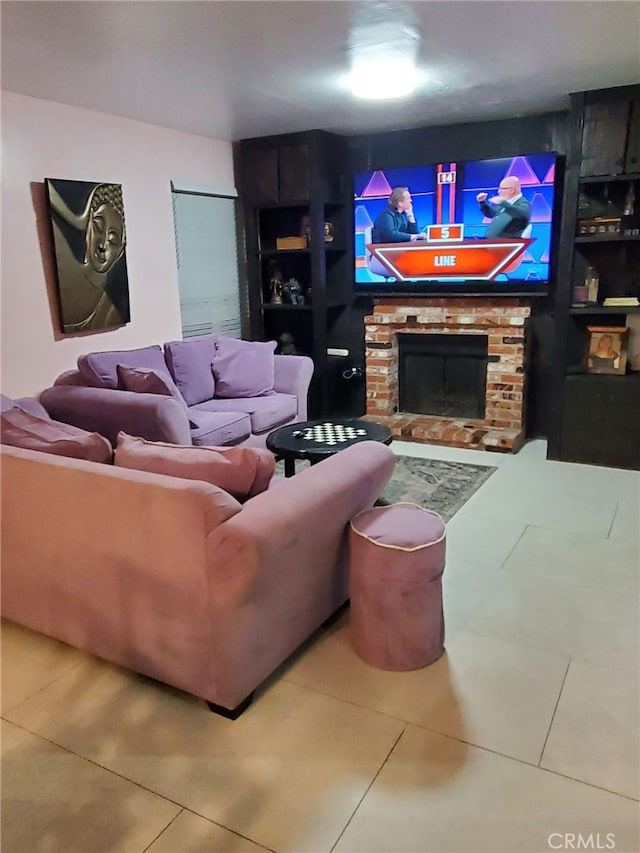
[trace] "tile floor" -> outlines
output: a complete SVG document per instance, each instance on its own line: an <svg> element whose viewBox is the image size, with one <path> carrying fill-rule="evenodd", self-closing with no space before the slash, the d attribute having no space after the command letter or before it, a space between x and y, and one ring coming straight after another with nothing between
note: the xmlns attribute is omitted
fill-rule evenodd
<svg viewBox="0 0 640 853"><path fill-rule="evenodd" d="M235 723L212 715L202 702L7 622L2 627L2 853L230 853L272 851L359 853L462 853L602 849L637 853L639 848L639 640L638 609L640 473L546 461L543 441L527 444L516 456L396 443L395 452L495 465L499 468L449 523L444 583L447 654L427 669L405 673L380 672L361 662L350 649L347 611L329 629L319 632L260 690L253 706Z"/></svg>

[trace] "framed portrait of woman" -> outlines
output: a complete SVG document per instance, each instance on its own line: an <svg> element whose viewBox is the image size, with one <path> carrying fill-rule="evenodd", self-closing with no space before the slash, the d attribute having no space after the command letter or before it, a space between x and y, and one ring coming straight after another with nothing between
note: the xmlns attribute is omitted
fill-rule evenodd
<svg viewBox="0 0 640 853"><path fill-rule="evenodd" d="M625 327L603 326L587 326L588 338L585 357L587 372L598 374L617 374L622 375L626 372L629 329Z"/></svg>
<svg viewBox="0 0 640 853"><path fill-rule="evenodd" d="M49 179L45 180L55 256L57 281L62 331L67 334L92 330L99 331L124 325L130 321L129 296L126 257L126 233L122 189L120 184Z"/></svg>

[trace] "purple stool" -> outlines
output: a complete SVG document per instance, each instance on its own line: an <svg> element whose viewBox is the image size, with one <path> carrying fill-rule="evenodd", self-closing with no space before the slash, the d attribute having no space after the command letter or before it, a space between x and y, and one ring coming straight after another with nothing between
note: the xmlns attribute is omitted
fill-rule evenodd
<svg viewBox="0 0 640 853"><path fill-rule="evenodd" d="M350 556L351 642L358 655L369 664L384 670L410 670L424 667L438 659L444 651L444 626L441 579L445 563L445 523L438 514L411 503L399 503L393 505L373 508L360 513L352 519L349 532Z"/></svg>

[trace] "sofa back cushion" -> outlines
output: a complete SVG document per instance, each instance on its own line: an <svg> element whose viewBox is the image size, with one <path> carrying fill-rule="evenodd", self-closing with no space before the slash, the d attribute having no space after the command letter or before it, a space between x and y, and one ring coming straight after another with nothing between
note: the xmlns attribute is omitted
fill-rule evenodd
<svg viewBox="0 0 640 853"><path fill-rule="evenodd" d="M154 370L145 368L133 367L117 364L117 373L119 382L125 390L140 393L146 393L170 396L177 400L186 411L187 406L179 390L167 372L161 374Z"/></svg>
<svg viewBox="0 0 640 853"><path fill-rule="evenodd" d="M275 468L275 459L268 450L245 447L231 447L183 446L150 441L121 432L118 436L114 459L115 465L188 479L202 480L223 489L235 498L242 500L253 496L267 489Z"/></svg>
<svg viewBox="0 0 640 853"><path fill-rule="evenodd" d="M37 399L30 397L19 398L15 399L8 397L4 394L0 394L0 411L4 412L15 407L17 407L37 417L49 420L49 415L45 408Z"/></svg>
<svg viewBox="0 0 640 853"><path fill-rule="evenodd" d="M118 365L155 370L161 375L169 375L160 345L153 345L148 347L131 350L98 352L91 353L79 356L77 363L80 372L88 384L93 386L114 389L121 388L117 371Z"/></svg>
<svg viewBox="0 0 640 853"><path fill-rule="evenodd" d="M215 347L216 335L209 335L182 341L167 342L164 346L165 359L174 380L188 406L212 399L215 393L214 377L211 370L211 364L215 354Z"/></svg>
<svg viewBox="0 0 640 853"><path fill-rule="evenodd" d="M3 412L0 417L1 443L29 450L35 450L56 455L77 458L96 462L111 463L113 450L108 440L97 433L91 433L64 423L36 416L16 406Z"/></svg>
<svg viewBox="0 0 640 853"><path fill-rule="evenodd" d="M277 345L275 341L261 342L252 342L223 337L219 337L216 342L214 359L211 366L215 381L216 396L222 398L238 398L257 397L274 393L275 369L275 350Z"/></svg>

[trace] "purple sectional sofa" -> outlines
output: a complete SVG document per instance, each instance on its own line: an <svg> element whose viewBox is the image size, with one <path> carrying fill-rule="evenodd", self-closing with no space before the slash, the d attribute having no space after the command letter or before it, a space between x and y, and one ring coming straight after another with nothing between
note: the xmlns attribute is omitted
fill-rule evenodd
<svg viewBox="0 0 640 853"><path fill-rule="evenodd" d="M381 443L362 441L239 504L230 494L208 483L9 446L1 447L2 471L2 615L18 623L204 699L234 718L247 703L253 691L302 643L347 600L348 592L348 522L353 516L375 503L395 467L393 451Z"/></svg>
<svg viewBox="0 0 640 853"><path fill-rule="evenodd" d="M218 445L245 444L264 448L267 434L280 426L307 419L307 394L313 371L313 361L305 356L280 356L274 354L276 342L245 342L215 334L204 337L123 351L94 352L79 357L77 369L60 374L52 387L41 392L40 400L52 418L102 435L114 444L120 431L148 439L179 444Z"/></svg>

